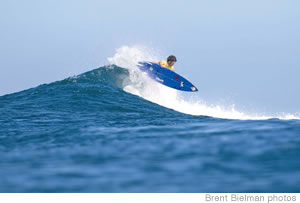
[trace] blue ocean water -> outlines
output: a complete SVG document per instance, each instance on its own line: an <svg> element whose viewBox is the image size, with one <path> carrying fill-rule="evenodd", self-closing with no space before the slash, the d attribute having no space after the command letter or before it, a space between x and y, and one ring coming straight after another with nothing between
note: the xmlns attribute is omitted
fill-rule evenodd
<svg viewBox="0 0 300 203"><path fill-rule="evenodd" d="M226 119L212 116L194 115L183 113L147 100L142 97L124 91L124 87L129 84L130 70L116 66L105 66L77 76L12 94L0 96L0 192L300 192L300 121L296 119L284 120L276 118L260 119Z"/></svg>

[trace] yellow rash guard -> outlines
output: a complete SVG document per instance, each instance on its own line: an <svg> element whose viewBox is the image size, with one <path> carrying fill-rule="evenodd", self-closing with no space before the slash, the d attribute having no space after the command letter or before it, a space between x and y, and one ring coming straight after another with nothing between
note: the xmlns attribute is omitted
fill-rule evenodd
<svg viewBox="0 0 300 203"><path fill-rule="evenodd" d="M167 68L173 71L175 71L174 66L169 66L167 62L168 61L158 61L160 62L156 61L152 61L155 63L157 63L163 67Z"/></svg>

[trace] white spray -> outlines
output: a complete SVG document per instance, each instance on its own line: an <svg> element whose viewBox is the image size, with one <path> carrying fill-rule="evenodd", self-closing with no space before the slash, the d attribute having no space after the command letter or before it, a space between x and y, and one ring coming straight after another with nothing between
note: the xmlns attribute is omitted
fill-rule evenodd
<svg viewBox="0 0 300 203"><path fill-rule="evenodd" d="M155 51L143 46L123 46L117 49L115 55L112 57L108 58L109 63L128 69L130 74L130 84L123 87L123 90L127 92L141 97L152 102L171 109L184 113L192 115L199 115L230 119L238 119L247 120L245 119L257 120L273 118L272 116L250 115L236 110L232 104L229 108L218 105L206 104L200 97L199 92L191 94L197 94L198 98L194 99L187 99L178 91L160 84L152 80L144 73L138 70L137 66L136 66L139 61L149 61L156 60L156 61L166 58L154 53ZM277 118L284 119L300 119L300 118L294 115L288 114L289 115L277 116Z"/></svg>

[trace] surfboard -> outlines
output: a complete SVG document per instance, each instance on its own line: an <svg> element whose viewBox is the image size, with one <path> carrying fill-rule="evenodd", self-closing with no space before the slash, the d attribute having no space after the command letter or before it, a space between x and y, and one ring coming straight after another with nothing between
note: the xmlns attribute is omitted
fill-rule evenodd
<svg viewBox="0 0 300 203"><path fill-rule="evenodd" d="M150 62L139 62L138 65L139 69L143 72L146 72L150 78L166 86L179 90L183 91L194 92L198 91L198 90L193 84L183 77L171 70L167 68L162 67L158 64Z"/></svg>

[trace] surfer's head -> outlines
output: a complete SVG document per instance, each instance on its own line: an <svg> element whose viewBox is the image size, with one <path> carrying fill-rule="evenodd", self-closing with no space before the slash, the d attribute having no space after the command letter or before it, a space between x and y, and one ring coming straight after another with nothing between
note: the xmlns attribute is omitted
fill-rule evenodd
<svg viewBox="0 0 300 203"><path fill-rule="evenodd" d="M169 66L173 66L177 61L176 57L174 55L170 55L167 59L167 62Z"/></svg>

